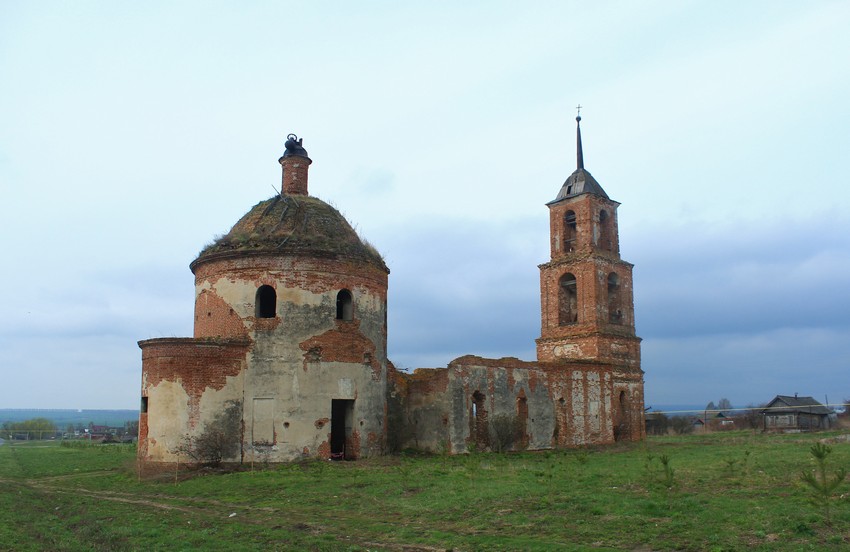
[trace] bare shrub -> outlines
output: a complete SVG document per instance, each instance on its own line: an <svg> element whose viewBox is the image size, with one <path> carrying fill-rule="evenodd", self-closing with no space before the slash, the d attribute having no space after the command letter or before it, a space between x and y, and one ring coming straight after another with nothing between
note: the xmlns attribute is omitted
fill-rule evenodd
<svg viewBox="0 0 850 552"><path fill-rule="evenodd" d="M646 415L646 430L647 434L656 435L666 435L670 424L670 419L665 414L656 412L654 413L650 413Z"/></svg>
<svg viewBox="0 0 850 552"><path fill-rule="evenodd" d="M673 416L671 419L671 425L673 429L676 433L680 435L692 433L694 431L694 427L691 419L687 416Z"/></svg>
<svg viewBox="0 0 850 552"><path fill-rule="evenodd" d="M745 409L743 413L735 423L740 423L742 428L759 429L763 427L763 409L766 405L757 406L750 404Z"/></svg>
<svg viewBox="0 0 850 552"><path fill-rule="evenodd" d="M490 419L490 426L492 434L491 443L491 447L494 452L503 452L513 448L515 444L522 441L522 437L521 433L522 429L520 421L517 416L508 414L501 414L495 416Z"/></svg>
<svg viewBox="0 0 850 552"><path fill-rule="evenodd" d="M195 463L207 466L218 466L226 459L234 458L240 451L241 404L236 401L228 401L226 408L215 416L211 422L207 423L202 432L194 436L186 435L176 450L179 455L187 457Z"/></svg>

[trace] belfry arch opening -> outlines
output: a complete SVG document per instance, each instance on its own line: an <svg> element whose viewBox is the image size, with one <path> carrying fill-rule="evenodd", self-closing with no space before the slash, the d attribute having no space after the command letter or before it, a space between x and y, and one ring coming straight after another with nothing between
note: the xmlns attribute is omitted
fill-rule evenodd
<svg viewBox="0 0 850 552"><path fill-rule="evenodd" d="M571 273L566 273L559 279L559 325L566 325L573 324L578 322L577 285L576 277Z"/></svg>
<svg viewBox="0 0 850 552"><path fill-rule="evenodd" d="M568 209L564 216L564 252L571 252L575 250L577 235L577 230L576 215L574 211Z"/></svg>
<svg viewBox="0 0 850 552"><path fill-rule="evenodd" d="M349 321L353 319L353 312L352 295L350 291L346 289L342 289L337 295L336 304L336 319L339 320Z"/></svg>
<svg viewBox="0 0 850 552"><path fill-rule="evenodd" d="M623 317L621 295L621 288L618 275L613 272L608 275L607 280L608 312L609 323L618 324L623 323Z"/></svg>
<svg viewBox="0 0 850 552"><path fill-rule="evenodd" d="M276 293L274 288L268 285L262 285L257 289L255 300L255 316L258 318L276 318Z"/></svg>
<svg viewBox="0 0 850 552"><path fill-rule="evenodd" d="M598 244L601 249L608 251L613 251L613 242L612 238L613 232L610 214L605 210L601 210L599 214L599 240Z"/></svg>

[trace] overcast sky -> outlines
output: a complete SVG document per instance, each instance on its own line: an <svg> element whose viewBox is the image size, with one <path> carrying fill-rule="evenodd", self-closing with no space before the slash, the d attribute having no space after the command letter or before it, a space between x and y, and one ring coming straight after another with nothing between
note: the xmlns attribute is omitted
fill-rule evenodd
<svg viewBox="0 0 850 552"><path fill-rule="evenodd" d="M535 359L534 339L540 335L538 265L549 260L547 206L575 166L575 105L582 104L585 165L619 207L621 254L634 268L637 332L642 338L647 404L703 404L726 397L737 407L796 392L835 402L850 395L850 3L841 1L445 2L39 2L0 1L0 243L4 258L0 279L0 408L138 408L142 338L192 335L193 277L187 266L204 246L279 185L285 135L299 134L312 159L310 193L332 203L385 255L390 274L389 356L401 368L440 367L462 354Z"/></svg>

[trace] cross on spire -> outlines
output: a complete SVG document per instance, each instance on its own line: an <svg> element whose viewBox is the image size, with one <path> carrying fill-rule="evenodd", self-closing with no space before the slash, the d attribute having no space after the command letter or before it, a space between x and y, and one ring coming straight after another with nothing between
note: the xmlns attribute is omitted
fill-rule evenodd
<svg viewBox="0 0 850 552"><path fill-rule="evenodd" d="M581 106L580 103L577 107L578 113L579 113L576 118L577 126L577 169L584 169L583 157L583 153L580 129L580 123L581 119L580 112Z"/></svg>

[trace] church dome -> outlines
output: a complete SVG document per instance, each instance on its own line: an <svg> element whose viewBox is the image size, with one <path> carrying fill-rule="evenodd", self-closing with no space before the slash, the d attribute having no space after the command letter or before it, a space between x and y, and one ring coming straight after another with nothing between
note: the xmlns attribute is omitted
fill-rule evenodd
<svg viewBox="0 0 850 552"><path fill-rule="evenodd" d="M281 194L261 202L248 211L232 228L228 233L217 238L203 249L189 267L194 271L197 266L209 261L246 256L303 256L360 261L370 264L388 273L388 269L381 256L373 246L361 239L339 211L321 200L310 196Z"/></svg>

